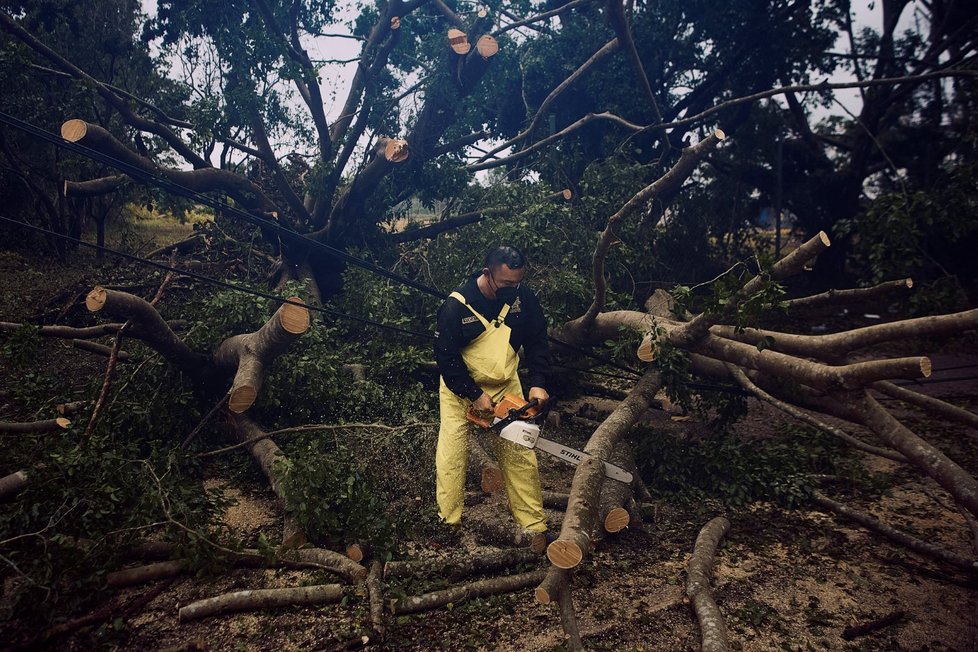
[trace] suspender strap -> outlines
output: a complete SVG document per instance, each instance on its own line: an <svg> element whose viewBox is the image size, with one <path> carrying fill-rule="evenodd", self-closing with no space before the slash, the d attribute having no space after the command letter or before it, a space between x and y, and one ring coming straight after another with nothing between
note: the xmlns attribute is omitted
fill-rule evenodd
<svg viewBox="0 0 978 652"><path fill-rule="evenodd" d="M473 315L477 317L487 330L489 327L489 321L482 315L478 312L467 302L462 294L458 292L452 292L449 296L460 302L471 311ZM493 322L497 327L503 323L508 315L510 308L510 304L505 304Z"/></svg>

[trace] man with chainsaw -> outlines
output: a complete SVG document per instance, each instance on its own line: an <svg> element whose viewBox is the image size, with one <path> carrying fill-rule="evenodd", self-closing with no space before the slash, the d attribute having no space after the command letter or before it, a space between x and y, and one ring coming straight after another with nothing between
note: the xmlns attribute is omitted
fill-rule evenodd
<svg viewBox="0 0 978 652"><path fill-rule="evenodd" d="M489 414L506 393L523 397L523 387L517 373L519 348L523 348L527 373L528 399L543 402L549 398L546 386L550 371L547 323L537 298L522 282L526 272L526 262L522 253L513 246L498 246L487 254L481 271L471 276L451 294L439 310L435 343L435 357L440 375L440 428L436 454L436 493L440 518L450 526L459 524L462 515L470 422L465 415L470 408L477 414ZM536 456L533 450L496 437L496 453L512 515L520 526L532 533L545 533L546 528Z"/></svg>

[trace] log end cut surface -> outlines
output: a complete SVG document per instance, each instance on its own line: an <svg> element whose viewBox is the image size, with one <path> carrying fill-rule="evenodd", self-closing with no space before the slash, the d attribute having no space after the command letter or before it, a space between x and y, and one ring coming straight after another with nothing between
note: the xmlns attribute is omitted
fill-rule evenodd
<svg viewBox="0 0 978 652"><path fill-rule="evenodd" d="M448 30L448 34L447 34L450 46L455 53L461 55L468 53L471 47L464 32L463 31L453 28Z"/></svg>
<svg viewBox="0 0 978 652"><path fill-rule="evenodd" d="M97 312L103 308L106 302L107 293L105 289L100 286L97 286L87 294L85 302L86 308L91 312Z"/></svg>
<svg viewBox="0 0 978 652"><path fill-rule="evenodd" d="M71 119L62 124L61 131L61 135L64 140L71 142L78 142L82 140L87 133L87 126L86 122L80 119Z"/></svg>
<svg viewBox="0 0 978 652"><path fill-rule="evenodd" d="M610 533L616 533L628 527L630 520L630 516L627 510L622 507L617 507L609 511L604 521L604 529Z"/></svg>
<svg viewBox="0 0 978 652"><path fill-rule="evenodd" d="M247 385L244 385L231 391L228 403L228 408L231 412L240 414L250 408L256 400L257 392L255 388Z"/></svg>
<svg viewBox="0 0 978 652"><path fill-rule="evenodd" d="M639 347L637 351L637 357L644 362L653 362L655 355L655 347L653 339L650 335L646 335Z"/></svg>
<svg viewBox="0 0 978 652"><path fill-rule="evenodd" d="M282 305L281 312L281 323L283 328L288 332L292 334L301 334L306 332L309 328L311 322L309 310L303 305L296 305L293 303L288 303ZM297 297L289 297L288 300L296 303L303 303L301 298Z"/></svg>
<svg viewBox="0 0 978 652"><path fill-rule="evenodd" d="M385 158L392 163L399 163L405 161L409 156L409 146L407 141L402 139L391 139L386 144L384 152Z"/></svg>
<svg viewBox="0 0 978 652"><path fill-rule="evenodd" d="M573 568L580 564L583 558L583 552L575 542L567 540L558 539L550 544L547 549L547 556L551 563L561 569L568 569Z"/></svg>
<svg viewBox="0 0 978 652"><path fill-rule="evenodd" d="M476 49L482 57L487 59L495 55L499 49L496 39L489 35L483 35L477 40Z"/></svg>
<svg viewBox="0 0 978 652"><path fill-rule="evenodd" d="M536 599L538 603L543 604L550 604L552 599L547 590L543 588L538 586L535 590L534 594Z"/></svg>
<svg viewBox="0 0 978 652"><path fill-rule="evenodd" d="M920 361L920 368L922 376L926 378L930 376L933 370L932 365L930 358L926 357L922 357Z"/></svg>
<svg viewBox="0 0 978 652"><path fill-rule="evenodd" d="M355 562L361 562L364 558L364 554L360 544L354 543L347 546L346 550L346 554L348 558Z"/></svg>
<svg viewBox="0 0 978 652"><path fill-rule="evenodd" d="M503 488L503 478L500 469L495 467L487 467L482 470L480 483L483 491L487 493L494 494L499 493Z"/></svg>

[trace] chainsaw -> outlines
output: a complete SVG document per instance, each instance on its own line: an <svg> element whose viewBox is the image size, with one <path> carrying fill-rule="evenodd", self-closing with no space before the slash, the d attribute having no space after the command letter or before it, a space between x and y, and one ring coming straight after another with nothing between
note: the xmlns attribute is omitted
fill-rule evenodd
<svg viewBox="0 0 978 652"><path fill-rule="evenodd" d="M553 399L549 399L541 405L536 398L528 402L514 395L506 394L500 402L495 405L491 415L486 415L475 410L470 406L466 414L468 420L481 428L493 430L503 439L527 448L540 450L575 466L593 456L541 436L542 427L553 404ZM624 483L631 483L633 478L630 472L618 466L604 462L605 476Z"/></svg>

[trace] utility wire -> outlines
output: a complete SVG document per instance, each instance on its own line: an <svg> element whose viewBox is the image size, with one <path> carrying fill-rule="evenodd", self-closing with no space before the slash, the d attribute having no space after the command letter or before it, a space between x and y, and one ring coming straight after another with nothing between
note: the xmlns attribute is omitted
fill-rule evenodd
<svg viewBox="0 0 978 652"><path fill-rule="evenodd" d="M55 236L88 248L101 249L109 254L121 257L139 263L193 278L209 284L275 301L302 307L338 318L348 319L376 327L426 339L434 339L433 335L409 330L317 306L301 303L285 297L264 292L218 279L192 271L178 268L106 247L100 247L76 238L22 222L0 215L0 220L20 227Z"/></svg>
<svg viewBox="0 0 978 652"><path fill-rule="evenodd" d="M61 137L0 111L0 122L55 145L122 171L134 178L159 187L173 194L184 196L199 203L238 217L261 228L273 231L291 242L323 251L343 261L443 300L447 299L448 295L436 289L338 249L304 236L275 222L260 218L220 200L212 198L111 156L77 143L67 141ZM548 335L550 341L573 350L578 353L623 371L640 376L641 372Z"/></svg>

